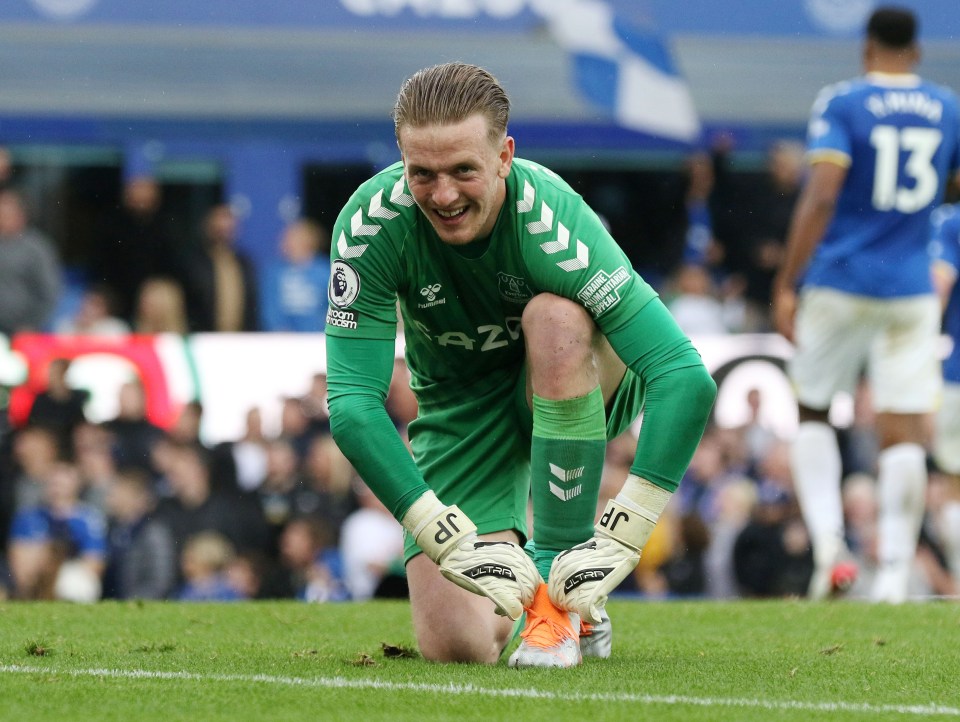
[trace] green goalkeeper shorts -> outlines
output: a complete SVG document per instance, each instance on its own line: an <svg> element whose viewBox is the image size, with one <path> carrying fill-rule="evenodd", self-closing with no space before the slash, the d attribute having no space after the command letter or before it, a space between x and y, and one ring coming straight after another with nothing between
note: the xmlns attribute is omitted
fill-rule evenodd
<svg viewBox="0 0 960 722"><path fill-rule="evenodd" d="M532 428L532 412L526 401L525 372L522 366L515 374L493 377L467 385L463 388L464 402L453 405L448 402L434 407L427 402L421 402L418 418L409 425L409 435L415 460L426 481L443 504L456 504L476 525L480 534L515 529L524 544L527 538L527 510L530 491L530 455ZM627 430L640 413L644 398L643 382L628 368L607 409L607 438L612 439ZM404 557L407 562L420 551L410 535L405 533Z"/></svg>

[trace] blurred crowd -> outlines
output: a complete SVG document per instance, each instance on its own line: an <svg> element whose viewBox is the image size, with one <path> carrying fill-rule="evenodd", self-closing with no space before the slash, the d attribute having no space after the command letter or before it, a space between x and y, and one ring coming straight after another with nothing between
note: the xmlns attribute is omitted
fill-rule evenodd
<svg viewBox="0 0 960 722"><path fill-rule="evenodd" d="M323 331L329 273L329 228L311 217L293 218L281 231L271 252L256 261L240 244L243 218L231 205L220 201L203 210L198 227L185 234L183 218L171 218L164 206L164 185L148 175L125 178L115 201L95 217L82 219L88 227L80 235L88 239L79 259L73 251L69 265L61 261L62 244L39 229L58 225L35 222L40 200L27 193L7 150L0 150L0 334L39 330L81 334L236 332L262 331L313 332ZM659 174L645 193L658 210L640 223L634 215L609 217L611 229L639 271L659 291L690 334L770 330L770 284L779 263L790 213L803 179L802 144L788 139L772 143L761 170L741 171L731 140L720 136L709 149L692 153L678 172ZM583 189L589 203L602 210L631 204L602 185Z"/></svg>
<svg viewBox="0 0 960 722"><path fill-rule="evenodd" d="M143 386L133 379L120 388L115 419L94 423L85 415L86 393L67 384L68 359L51 363L47 388L37 398L24 425L0 431L0 595L18 599L153 599L220 600L276 598L335 601L406 596L400 526L360 480L329 435L324 375L304 380L305 394L283 399L280 430L271 436L264 434L261 409L249 409L243 436L208 447L201 438L202 403L186 404L172 428L160 429L147 419ZM9 154L0 147L0 334L40 330L79 335L259 331L322 332L327 300L329 232L306 217L289 222L277 240L277 260L258 267L237 247L239 217L228 204L216 204L205 212L200 244L187 250L172 241L160 210L162 187L151 177L127 180L115 212L97 222L87 278L74 305L64 304L64 273L54 242L32 225L27 200L17 186ZM788 441L760 422L760 392L753 388L744 400L752 421L735 429L710 425L675 498L671 501L634 574L617 591L649 597L733 598L803 596L813 568L809 540L798 510L788 465ZM770 284L779 264L789 217L803 179L802 145L789 139L771 144L763 174L736 174L731 144L722 138L709 150L692 154L669 196L681 218L670 252L655 262L631 258L660 292L682 327L692 336L770 331ZM841 430L848 542L862 570L852 596L868 586L876 561L876 445L867 390L856 399L853 424ZM946 481L932 468L926 518L911 588L919 596L954 596L958 590L944 563L939 531ZM599 509L619 490L634 454L637 436L630 432L610 443ZM404 366L398 359L387 407L401 433L417 413Z"/></svg>
<svg viewBox="0 0 960 722"><path fill-rule="evenodd" d="M218 600L292 598L308 601L336 601L405 596L401 527L363 484L331 438L326 410L326 378L317 373L303 396L284 398L280 428L275 436L264 435L260 409L249 409L242 437L208 447L199 436L204 407L199 403L186 404L171 429L161 429L148 421L143 387L134 379L120 387L117 417L96 424L84 417L85 394L65 386L67 360L52 363L49 389L38 397L25 424L7 434L0 452L0 525L6 544L0 574L0 595L20 599L145 599ZM401 432L417 411L400 362L388 405Z"/></svg>
<svg viewBox="0 0 960 722"><path fill-rule="evenodd" d="M146 420L143 388L134 380L120 388L117 417L97 424L84 418L85 395L63 383L69 361L54 362L48 391L38 397L26 424L8 433L0 450L0 530L6 545L0 561L0 596L18 599L162 599L219 601L278 598L322 602L406 597L401 527L358 477L329 434L325 375L314 375L304 396L284 398L280 430L273 436L264 435L260 409L249 409L243 436L208 447L198 436L204 410L200 403L186 404L174 426L165 431ZM753 387L742 402L752 411L747 422L737 427L710 426L679 489L665 511L635 571L618 589L618 594L655 598L776 598L804 596L814 566L809 543L790 477L788 441L760 422L763 398ZM868 390L861 386L852 423L840 432L844 471L844 507L849 545L861 571L851 596L865 595L876 566L876 443ZM932 469L927 512L910 591L918 598L956 596L958 582L950 575L939 539L948 480ZM597 513L623 484L636 447L635 429L610 442ZM404 363L398 359L388 401L389 412L401 434L417 413Z"/></svg>
<svg viewBox="0 0 960 722"><path fill-rule="evenodd" d="M0 150L0 334L30 331L102 335L129 333L171 333L268 331L279 332L316 332L323 331L329 274L329 230L311 218L295 218L283 227L270 260L256 265L238 244L240 218L230 205L220 202L205 210L200 228L188 242L177 234L167 214L162 212L163 187L155 178L142 176L126 179L114 209L89 223L93 242L82 260L69 269L61 261L57 243L39 229L30 216L31 199L17 186L8 150Z"/></svg>

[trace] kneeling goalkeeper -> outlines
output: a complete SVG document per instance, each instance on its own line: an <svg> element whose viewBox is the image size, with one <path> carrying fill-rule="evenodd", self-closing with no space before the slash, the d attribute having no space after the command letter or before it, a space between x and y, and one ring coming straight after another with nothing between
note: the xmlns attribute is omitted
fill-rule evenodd
<svg viewBox="0 0 960 722"><path fill-rule="evenodd" d="M717 391L696 350L584 200L550 169L514 156L514 139L506 133L510 102L496 79L477 65L450 63L421 70L403 83L393 111L401 161L372 177L355 192L335 222L326 334L331 427L337 443L372 490L406 529L406 558L414 631L425 659L495 663L510 640L514 620L526 614L521 644L508 662L516 667L570 667L587 655L610 655L610 621L603 608L608 595L636 567L640 552L694 453ZM402 316L406 358L420 412L409 428L410 454L384 407L393 365L399 308ZM594 526L606 441L625 431L644 412L634 463L622 489ZM527 508L532 499L532 540L528 533Z"/></svg>

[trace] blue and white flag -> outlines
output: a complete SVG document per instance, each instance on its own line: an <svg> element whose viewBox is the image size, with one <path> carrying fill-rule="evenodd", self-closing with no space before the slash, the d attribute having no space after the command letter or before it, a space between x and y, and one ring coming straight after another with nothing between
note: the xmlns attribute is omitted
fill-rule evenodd
<svg viewBox="0 0 960 722"><path fill-rule="evenodd" d="M581 92L593 104L608 111L618 124L631 129L684 142L695 142L700 136L700 123L686 82L680 75L661 36L656 32L630 24L618 16L611 4L604 0L556 0L536 4L537 9L545 18L553 36L561 47L573 56L576 83Z"/></svg>

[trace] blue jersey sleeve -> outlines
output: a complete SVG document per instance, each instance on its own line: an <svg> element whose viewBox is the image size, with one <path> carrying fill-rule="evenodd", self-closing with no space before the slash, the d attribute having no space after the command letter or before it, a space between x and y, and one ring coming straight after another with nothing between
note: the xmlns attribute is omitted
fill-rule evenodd
<svg viewBox="0 0 960 722"><path fill-rule="evenodd" d="M853 150L850 130L844 106L844 96L840 92L846 88L846 84L837 84L823 89L814 103L807 131L808 155L811 161L828 160L844 165L849 165Z"/></svg>

